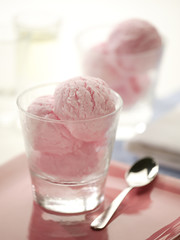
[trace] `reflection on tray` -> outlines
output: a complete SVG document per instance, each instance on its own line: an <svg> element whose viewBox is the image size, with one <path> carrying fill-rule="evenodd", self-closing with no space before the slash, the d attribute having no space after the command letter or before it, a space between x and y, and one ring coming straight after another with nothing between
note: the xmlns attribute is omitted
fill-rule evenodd
<svg viewBox="0 0 180 240"><path fill-rule="evenodd" d="M96 239L101 240L108 240L108 234L106 229L97 232L92 230L90 227L90 223L95 212L92 213L72 215L60 215L62 214L54 215L56 214L46 212L34 202L33 206L33 210L29 227L29 240L53 240L55 239L62 240L66 239L67 240L79 239L84 240Z"/></svg>

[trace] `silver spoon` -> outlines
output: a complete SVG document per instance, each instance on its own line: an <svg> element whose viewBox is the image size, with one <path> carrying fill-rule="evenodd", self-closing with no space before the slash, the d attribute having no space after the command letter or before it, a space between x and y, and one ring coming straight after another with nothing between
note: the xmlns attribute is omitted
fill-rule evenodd
<svg viewBox="0 0 180 240"><path fill-rule="evenodd" d="M102 229L106 226L113 215L123 200L130 191L131 190L136 187L141 187L146 185L152 182L157 175L159 169L159 165L151 158L150 157L146 157L136 162L127 172L125 176L127 182L129 186L120 193L112 202L108 208L97 217L95 219L91 224L91 227L96 230L98 230Z"/></svg>

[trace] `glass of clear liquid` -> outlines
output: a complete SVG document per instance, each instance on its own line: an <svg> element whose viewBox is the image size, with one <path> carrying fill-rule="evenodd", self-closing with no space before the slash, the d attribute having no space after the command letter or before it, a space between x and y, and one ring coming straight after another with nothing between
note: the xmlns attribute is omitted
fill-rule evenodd
<svg viewBox="0 0 180 240"><path fill-rule="evenodd" d="M17 83L17 87L19 91L27 87L28 86L44 82L54 81L57 75L59 59L60 57L60 36L61 18L55 14L50 12L24 12L15 17L14 22L16 32L18 41L17 42L17 47L16 51L17 63L16 71Z"/></svg>

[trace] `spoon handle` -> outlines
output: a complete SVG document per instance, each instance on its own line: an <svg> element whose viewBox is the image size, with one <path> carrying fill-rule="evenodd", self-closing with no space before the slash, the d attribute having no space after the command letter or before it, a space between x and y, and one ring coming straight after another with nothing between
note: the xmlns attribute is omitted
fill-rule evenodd
<svg viewBox="0 0 180 240"><path fill-rule="evenodd" d="M129 192L133 187L128 187L122 191L112 202L108 208L97 217L95 219L91 224L91 227L96 230L98 230L102 229L106 226L113 215L123 200Z"/></svg>

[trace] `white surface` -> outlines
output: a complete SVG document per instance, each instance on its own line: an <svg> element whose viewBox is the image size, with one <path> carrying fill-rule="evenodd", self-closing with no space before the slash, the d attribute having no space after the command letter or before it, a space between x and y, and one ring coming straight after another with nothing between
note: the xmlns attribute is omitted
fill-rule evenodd
<svg viewBox="0 0 180 240"><path fill-rule="evenodd" d="M157 87L157 95L161 98L180 89L180 73L179 69L180 41L180 27L179 29L180 16L179 12L180 6L180 0L125 0L127 1L119 0L52 0L0 0L0 26L8 26L10 23L14 15L23 10L33 8L46 9L54 11L62 17L61 40L61 60L59 63L59 70L57 79L62 80L80 74L76 49L74 39L78 32L85 27L97 24L108 23L115 23L124 19L132 17L140 17L148 20L155 24L165 37L166 41L166 46L163 58L159 80ZM1 154L0 164L4 163L17 154L23 151L24 147L21 133L16 125L17 117L16 121L12 122L7 119L1 122L0 130L1 136L0 138ZM16 113L15 98L11 100L11 104L7 99L3 100L1 95L0 104L0 114L3 114L5 108L14 114ZM4 79L0 79L1 83Z"/></svg>

